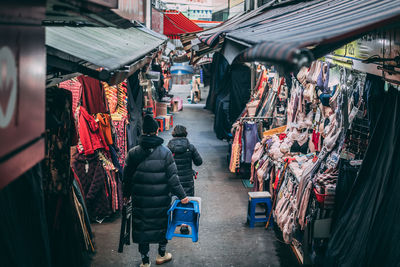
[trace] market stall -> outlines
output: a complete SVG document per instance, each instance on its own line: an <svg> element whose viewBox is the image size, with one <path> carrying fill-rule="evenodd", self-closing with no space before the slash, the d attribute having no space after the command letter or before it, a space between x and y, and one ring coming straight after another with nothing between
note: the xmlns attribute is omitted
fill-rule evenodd
<svg viewBox="0 0 400 267"><path fill-rule="evenodd" d="M380 247L392 247L394 242L386 229L393 229L397 215L382 214L389 209L389 203L382 200L396 197L386 184L396 185L397 169L384 163L393 161L397 153L389 148L396 142L393 135L396 122L396 104L390 108L380 105L386 101L397 101L400 76L396 44L400 9L397 1L308 1L267 5L254 12L255 16L249 17L242 15L214 29L196 34L201 43L211 48L220 47L220 54L215 53L214 77L224 77L231 67L241 62L255 62L258 67L256 85L249 89L250 99L232 127L232 140L229 158L229 169L253 184L253 191L269 191L272 196L272 206L267 225L273 223L280 229L284 242L289 244L302 264L331 265L356 265L373 266L385 262L389 265L399 260L398 255L390 250L386 253L372 243L378 239L382 242ZM224 68L217 56L224 58L229 66L221 74L217 73L218 67ZM370 220L364 220L359 211L369 215ZM385 140L391 140L388 145L381 143ZM392 129L386 133L380 129ZM377 232L385 236L378 238ZM218 78L217 83L225 79ZM187 34L183 39L190 39ZM378 174L374 165L380 170Z"/></svg>

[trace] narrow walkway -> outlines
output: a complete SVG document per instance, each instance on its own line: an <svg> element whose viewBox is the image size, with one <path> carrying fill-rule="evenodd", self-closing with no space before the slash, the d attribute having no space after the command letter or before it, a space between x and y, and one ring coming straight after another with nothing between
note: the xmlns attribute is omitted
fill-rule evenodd
<svg viewBox="0 0 400 267"><path fill-rule="evenodd" d="M185 125L188 129L190 140L198 149L204 160L204 164L196 169L200 174L195 183L196 196L202 197L202 208L199 241L193 244L190 239L174 238L168 245L167 250L173 254L173 261L163 266L212 266L296 266L297 262L287 245L281 243L277 238L273 230L267 230L262 226L251 229L245 225L247 208L247 193L248 189L244 188L240 179L228 171L226 155L228 147L226 142L216 139L213 129L213 115L208 111L203 109L204 105L184 105L184 111L179 113L175 117L175 124ZM94 226L97 248L97 254L94 258L92 266L140 266L140 255L135 244L126 247L123 255L117 252L120 223L119 219L112 223L105 223ZM151 245L151 261L155 264L157 245ZM165 145L171 137L169 131L159 135L165 139Z"/></svg>

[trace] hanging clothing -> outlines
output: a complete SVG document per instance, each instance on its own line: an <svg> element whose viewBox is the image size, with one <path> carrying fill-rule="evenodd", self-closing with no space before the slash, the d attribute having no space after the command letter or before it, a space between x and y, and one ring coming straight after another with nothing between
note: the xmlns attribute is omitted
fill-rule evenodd
<svg viewBox="0 0 400 267"><path fill-rule="evenodd" d="M89 236L92 240L93 236L93 235L91 227L89 213L88 215L83 189L80 184L79 179L75 173L73 183L74 192L82 208L83 214L84 215L83 217Z"/></svg>
<svg viewBox="0 0 400 267"><path fill-rule="evenodd" d="M235 136L234 134L234 139L232 145L230 163L229 168L232 173L235 173L236 171L240 166L240 159L242 147L242 132L243 126L239 125L236 129Z"/></svg>
<svg viewBox="0 0 400 267"><path fill-rule="evenodd" d="M105 94L110 112L112 114L116 112L117 111L118 103L118 90L117 86L111 86L104 82L102 83L105 93Z"/></svg>
<svg viewBox="0 0 400 267"><path fill-rule="evenodd" d="M45 267L54 266L51 262L51 255L47 225L47 216L44 204L44 195L42 185L43 173L39 163L0 191L0 236L1 266L38 266Z"/></svg>
<svg viewBox="0 0 400 267"><path fill-rule="evenodd" d="M75 173L78 176L83 188L88 212L91 220L95 220L97 218L103 218L111 214L111 206L110 202L108 198L110 194L109 193L106 185L107 177L102 165L102 164L96 155L84 155L76 153L73 157L72 165Z"/></svg>
<svg viewBox="0 0 400 267"><path fill-rule="evenodd" d="M59 84L59 88L62 88L71 91L72 95L72 112L74 115L76 111L79 103L81 99L82 93L82 84L76 79L69 79L71 80L64 81Z"/></svg>
<svg viewBox="0 0 400 267"><path fill-rule="evenodd" d="M103 135L100 129L99 125L95 120L86 110L83 106L80 107L79 124L79 137L83 148L83 152L80 146L77 147L80 153L84 152L86 156L87 155L93 154L95 150L103 148L107 150L109 149L106 143Z"/></svg>
<svg viewBox="0 0 400 267"><path fill-rule="evenodd" d="M111 128L111 118L109 114L104 114L98 113L95 118L98 121L99 129L101 133L104 138L107 145L112 145L113 143Z"/></svg>
<svg viewBox="0 0 400 267"><path fill-rule="evenodd" d="M118 91L118 105L116 111L116 113L120 114L124 120L125 119L128 117L128 86L126 82L123 82L117 85ZM140 100L141 102L143 98L142 94L140 94ZM139 90L142 91L141 93L143 93L142 87L139 87ZM137 103L138 106L141 107L141 105Z"/></svg>
<svg viewBox="0 0 400 267"><path fill-rule="evenodd" d="M136 72L128 78L127 91L128 95L127 99L128 101L125 106L129 115L129 124L127 127L127 150L128 150L139 144L137 143L142 133L142 124L143 122L142 113L144 105L143 100L143 90L140 85L139 76L139 71Z"/></svg>
<svg viewBox="0 0 400 267"><path fill-rule="evenodd" d="M126 125L124 120L112 120L112 123L115 129L116 135L116 141L115 146L118 150L119 157L118 158L120 166L123 167L125 163L125 157L127 152L126 129Z"/></svg>
<svg viewBox="0 0 400 267"><path fill-rule="evenodd" d="M389 88L389 92L384 95L384 100L379 106L381 110L365 156L358 175L349 195L344 204L345 208L339 213L337 222L328 246L327 255L330 266L397 266L400 260L398 236L400 235L398 224L400 220L400 193L400 166L398 162L400 158L400 152L399 148L400 142L400 94L397 89Z"/></svg>
<svg viewBox="0 0 400 267"><path fill-rule="evenodd" d="M105 99L105 95L103 87L100 81L91 77L82 75L78 77L78 81L82 84L83 91L82 92L82 106L86 109L89 114L104 113L108 113L106 106Z"/></svg>
<svg viewBox="0 0 400 267"><path fill-rule="evenodd" d="M247 163L251 163L251 161L255 146L260 140L258 135L257 124L255 123L246 122L245 124L244 122L243 137L244 141L243 142L243 162Z"/></svg>
<svg viewBox="0 0 400 267"><path fill-rule="evenodd" d="M77 138L72 111L72 94L70 91L60 88L52 87L46 89L46 156L43 163L44 171L43 188L47 194L62 194L66 195L70 192L72 181L70 171L70 147L76 143Z"/></svg>
<svg viewBox="0 0 400 267"><path fill-rule="evenodd" d="M367 74L364 91L365 89L364 97L367 104L367 109L370 128L371 134L374 130L378 121L378 118L384 98L384 81L381 77L369 74Z"/></svg>

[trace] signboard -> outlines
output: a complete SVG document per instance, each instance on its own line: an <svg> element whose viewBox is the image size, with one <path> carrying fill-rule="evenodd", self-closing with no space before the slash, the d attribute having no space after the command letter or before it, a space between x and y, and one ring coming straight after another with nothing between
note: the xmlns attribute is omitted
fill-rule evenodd
<svg viewBox="0 0 400 267"><path fill-rule="evenodd" d="M39 26L30 26L0 25L0 31L4 37L0 39L0 175L0 190L10 182L25 172L44 158L44 140L43 135L45 131L45 81L46 61L44 33L43 27Z"/></svg>
<svg viewBox="0 0 400 267"><path fill-rule="evenodd" d="M361 38L350 43L336 50L330 55L326 56L327 60L338 65L351 69L384 77L386 81L396 84L400 84L400 68L397 67L400 53L400 29L391 29L389 30L378 30L365 35Z"/></svg>
<svg viewBox="0 0 400 267"><path fill-rule="evenodd" d="M353 58L364 60L373 57L384 58L388 58L393 59L400 55L400 29L394 29L392 30L381 30L370 33L357 40L350 43L337 50L335 50L334 55ZM396 65L396 62L392 61L388 61L387 64L391 64Z"/></svg>

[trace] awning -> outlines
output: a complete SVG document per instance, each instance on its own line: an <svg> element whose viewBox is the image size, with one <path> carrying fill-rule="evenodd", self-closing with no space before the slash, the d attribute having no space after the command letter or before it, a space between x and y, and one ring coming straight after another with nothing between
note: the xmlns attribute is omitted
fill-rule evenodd
<svg viewBox="0 0 400 267"><path fill-rule="evenodd" d="M151 58L145 57L157 51L160 46L166 42L166 38L157 37L147 32L140 27L133 27L126 29L121 29L110 27L46 27L46 41L48 66L71 73L76 72L82 73L106 82L113 83L121 82L139 68L150 62Z"/></svg>
<svg viewBox="0 0 400 267"><path fill-rule="evenodd" d="M217 27L201 32L197 36L201 41L207 45L212 47L216 45L220 36L237 28L239 24L248 20L260 14L266 9L271 7L276 1L272 1L259 8L248 12L244 12L233 17L229 19Z"/></svg>
<svg viewBox="0 0 400 267"><path fill-rule="evenodd" d="M266 12L237 26L238 29L226 34L226 38L237 43L252 46L238 56L238 60L245 61L255 61L286 62L298 65L306 65L313 60L322 56L378 28L386 26L393 26L400 21L400 0L360 0L356 1L350 0L315 0L313 1L302 2L282 7L277 7Z"/></svg>
<svg viewBox="0 0 400 267"><path fill-rule="evenodd" d="M132 26L130 20L123 18L116 14L118 6L118 0L88 0L76 1L54 0L46 0L46 17L43 21L42 24L46 26L54 25L83 26L102 26L124 28L128 28Z"/></svg>
<svg viewBox="0 0 400 267"><path fill-rule="evenodd" d="M168 36L169 38L173 39L177 39L179 38L179 34L196 32L204 30L198 26L180 12L178 11L167 11L165 12L164 13L164 34Z"/></svg>
<svg viewBox="0 0 400 267"><path fill-rule="evenodd" d="M223 22L221 21L212 21L196 20L190 20L193 22L198 26L202 28L207 29L212 28L218 26Z"/></svg>
<svg viewBox="0 0 400 267"><path fill-rule="evenodd" d="M191 63L195 64L205 55L209 53L218 51L221 49L224 42L223 38L219 38L225 34L230 31L236 29L237 25L261 13L266 9L272 6L276 1L271 1L258 9L247 12L243 12L225 21L216 27L199 32L195 33L183 34L180 35L180 38L186 52L191 55Z"/></svg>

